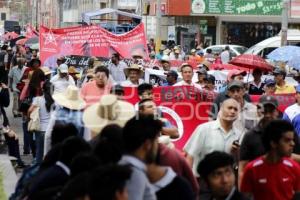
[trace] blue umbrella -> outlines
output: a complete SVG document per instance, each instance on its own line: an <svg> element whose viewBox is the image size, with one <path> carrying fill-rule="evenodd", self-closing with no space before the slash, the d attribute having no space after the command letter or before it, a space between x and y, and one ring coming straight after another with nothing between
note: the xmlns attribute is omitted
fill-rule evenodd
<svg viewBox="0 0 300 200"><path fill-rule="evenodd" d="M289 64L287 65L298 70L300 70L300 57L299 56L297 57L292 58L287 64Z"/></svg>
<svg viewBox="0 0 300 200"><path fill-rule="evenodd" d="M296 46L285 46L278 48L272 51L271 53L267 55L267 58L272 60L275 61L289 62L290 61L295 57L300 57L300 47Z"/></svg>

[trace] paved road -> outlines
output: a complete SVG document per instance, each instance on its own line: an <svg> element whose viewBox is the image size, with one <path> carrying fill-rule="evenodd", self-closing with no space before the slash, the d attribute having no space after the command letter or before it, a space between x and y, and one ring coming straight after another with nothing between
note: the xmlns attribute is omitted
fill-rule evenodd
<svg viewBox="0 0 300 200"><path fill-rule="evenodd" d="M9 119L11 129L15 131L18 134L19 138L20 151L22 159L25 163L25 164L30 165L32 161L32 156L30 155L23 155L23 138L22 123L22 119L21 117L15 118L13 117L12 110L12 105L13 99L11 94L11 99L10 104L8 108L5 108L7 115ZM23 170L17 169L17 174L20 175L22 171Z"/></svg>

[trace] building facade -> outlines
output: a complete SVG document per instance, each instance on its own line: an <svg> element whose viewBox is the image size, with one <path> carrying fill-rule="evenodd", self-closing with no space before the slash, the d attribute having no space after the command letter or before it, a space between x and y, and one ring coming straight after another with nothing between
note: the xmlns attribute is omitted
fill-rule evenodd
<svg viewBox="0 0 300 200"><path fill-rule="evenodd" d="M161 36L162 40L168 40L173 38L175 42L184 46L189 46L196 42L208 46L214 44L238 44L249 47L266 38L276 35L280 31L281 27L282 0L161 0L162 25L161 30ZM292 14L289 20L289 28L300 28L300 0L290 0ZM155 16L156 12L156 0L151 0L149 4L150 8L146 15ZM147 28L148 35L154 34L152 30Z"/></svg>

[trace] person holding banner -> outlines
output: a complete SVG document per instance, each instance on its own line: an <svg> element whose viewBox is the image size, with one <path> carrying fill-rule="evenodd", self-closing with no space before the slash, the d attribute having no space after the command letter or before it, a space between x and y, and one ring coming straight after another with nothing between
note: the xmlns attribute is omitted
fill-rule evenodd
<svg viewBox="0 0 300 200"><path fill-rule="evenodd" d="M111 58L111 62L108 66L109 74L110 72L111 77L115 83L119 84L124 81L126 80L126 75L125 77L124 69L128 67L126 63L120 60L120 55L118 53L114 53Z"/></svg>
<svg viewBox="0 0 300 200"><path fill-rule="evenodd" d="M69 85L71 85L75 86L75 82L72 76L70 74L69 76L68 66L65 64L61 64L58 68L58 74L53 77L52 78L50 81L53 85L54 87L54 94L59 93L61 93L65 91Z"/></svg>
<svg viewBox="0 0 300 200"><path fill-rule="evenodd" d="M193 72L193 68L190 64L186 63L183 63L181 67L182 78L183 80L173 85L176 86L193 86L198 89L202 90L201 86L192 82L193 74L194 74Z"/></svg>

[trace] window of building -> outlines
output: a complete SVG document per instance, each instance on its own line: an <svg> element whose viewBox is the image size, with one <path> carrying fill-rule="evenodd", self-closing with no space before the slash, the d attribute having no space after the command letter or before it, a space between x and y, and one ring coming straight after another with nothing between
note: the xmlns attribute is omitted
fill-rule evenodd
<svg viewBox="0 0 300 200"><path fill-rule="evenodd" d="M1 13L1 21L5 21L6 19L6 13Z"/></svg>

